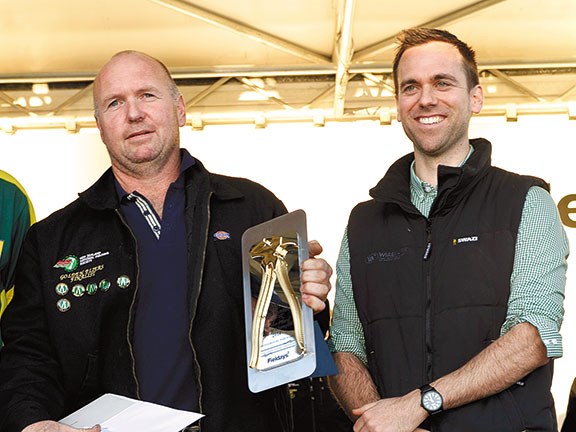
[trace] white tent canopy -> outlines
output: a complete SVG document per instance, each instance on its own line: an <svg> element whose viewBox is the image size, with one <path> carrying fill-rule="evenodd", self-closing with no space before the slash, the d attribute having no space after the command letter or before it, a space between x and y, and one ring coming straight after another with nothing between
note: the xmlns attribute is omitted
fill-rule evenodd
<svg viewBox="0 0 576 432"><path fill-rule="evenodd" d="M0 126L7 132L29 127L60 126L73 130L92 123L91 82L98 69L114 53L127 49L142 50L164 61L178 81L187 102L189 124L197 128L210 124L233 123L255 123L262 126L270 122L289 121L308 121L321 125L328 121L376 119L387 125L395 115L390 73L394 50L394 36L402 29L415 26L445 27L476 49L487 100L483 115L506 115L510 120L525 113L565 113L576 117L576 2L569 0L446 0L440 2L411 1L390 3L379 0L293 0L289 2L253 0L121 0L100 0L96 2L20 0L16 2L4 2L0 16L0 41L3 48L0 61Z"/></svg>

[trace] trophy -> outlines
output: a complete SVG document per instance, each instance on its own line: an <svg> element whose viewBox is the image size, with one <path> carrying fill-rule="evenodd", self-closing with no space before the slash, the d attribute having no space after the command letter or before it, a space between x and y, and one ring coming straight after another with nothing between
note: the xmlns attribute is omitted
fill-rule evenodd
<svg viewBox="0 0 576 432"><path fill-rule="evenodd" d="M294 265L294 260L289 257L290 252L299 248L296 238L291 237L274 236L263 239L250 249L251 261L257 263L259 267L253 266L254 272L261 275L261 281L259 293L254 309L252 330L252 348L249 366L263 371L273 366L274 361L264 361L268 356L262 356L262 348L265 337L275 338L266 327L266 322L275 287L278 283L289 307L293 321L295 346L297 356L303 355L305 351L303 322L302 317L302 310L299 297L295 291L289 275L290 268Z"/></svg>
<svg viewBox="0 0 576 432"><path fill-rule="evenodd" d="M304 211L299 210L256 226L246 231L242 239L247 357L249 385L254 392L296 380L312 373L315 367L313 318L311 309L302 303L300 292L300 265L308 256Z"/></svg>

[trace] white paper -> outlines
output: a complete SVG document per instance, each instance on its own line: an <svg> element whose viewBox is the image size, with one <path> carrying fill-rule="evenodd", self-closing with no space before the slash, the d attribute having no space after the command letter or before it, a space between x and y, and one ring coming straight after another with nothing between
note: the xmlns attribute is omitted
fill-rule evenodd
<svg viewBox="0 0 576 432"><path fill-rule="evenodd" d="M143 430L150 432L177 432L199 420L203 415L197 413L179 410L147 402L140 401L113 394L106 394L63 419L59 422L76 428L88 428L100 423L103 432L139 432Z"/></svg>

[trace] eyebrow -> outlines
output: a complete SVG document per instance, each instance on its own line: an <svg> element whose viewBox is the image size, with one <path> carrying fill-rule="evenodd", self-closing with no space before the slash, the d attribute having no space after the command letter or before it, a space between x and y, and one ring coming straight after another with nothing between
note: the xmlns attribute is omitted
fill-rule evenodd
<svg viewBox="0 0 576 432"><path fill-rule="evenodd" d="M138 90L138 93L160 93L162 92L160 88L158 86L152 85L147 85L145 86L144 86Z"/></svg>
<svg viewBox="0 0 576 432"><path fill-rule="evenodd" d="M458 82L458 80L455 75L444 73L440 73L442 74L438 74L433 77L435 81L442 80L448 80L456 82Z"/></svg>

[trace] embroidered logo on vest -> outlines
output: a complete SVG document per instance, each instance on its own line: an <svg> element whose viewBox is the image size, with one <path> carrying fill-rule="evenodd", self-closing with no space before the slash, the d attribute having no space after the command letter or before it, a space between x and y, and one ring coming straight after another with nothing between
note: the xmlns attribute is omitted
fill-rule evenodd
<svg viewBox="0 0 576 432"><path fill-rule="evenodd" d="M368 255L365 259L365 264L371 264L379 262L387 262L400 260L403 255L405 255L409 248L401 248L400 250L392 251L381 251L372 253Z"/></svg>
<svg viewBox="0 0 576 432"><path fill-rule="evenodd" d="M453 245L456 245L464 243L476 242L479 240L478 236L470 236L466 237L463 237L455 239L453 239Z"/></svg>

